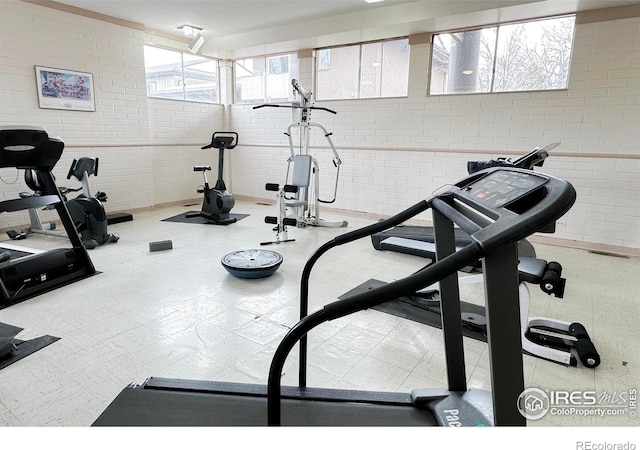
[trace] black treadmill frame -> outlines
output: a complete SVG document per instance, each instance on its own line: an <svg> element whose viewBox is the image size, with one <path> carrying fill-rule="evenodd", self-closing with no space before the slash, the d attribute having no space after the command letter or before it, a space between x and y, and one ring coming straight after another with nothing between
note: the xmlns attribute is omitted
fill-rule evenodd
<svg viewBox="0 0 640 450"><path fill-rule="evenodd" d="M37 127L0 126L0 167L14 167L18 169L35 170L42 184L41 195L25 198L11 199L0 202L0 212L12 212L53 205L60 219L71 244L71 248L50 250L14 260L10 260L0 264L0 274L20 266L30 265L34 269L29 271L36 282L31 286L15 290L7 288L4 279L0 275L0 309L7 307L78 280L94 275L96 271L87 251L80 238L62 195L56 185L52 170L63 152L64 144L59 138L49 137L45 130ZM66 274L48 278L48 271L59 267L42 266L42 261L64 261L73 265L67 268Z"/></svg>

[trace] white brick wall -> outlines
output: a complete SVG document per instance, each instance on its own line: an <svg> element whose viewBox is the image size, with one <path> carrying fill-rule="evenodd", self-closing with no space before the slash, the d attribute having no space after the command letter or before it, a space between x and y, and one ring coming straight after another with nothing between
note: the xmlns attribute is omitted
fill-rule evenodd
<svg viewBox="0 0 640 450"><path fill-rule="evenodd" d="M558 141L563 143L546 162L543 171L568 179L578 190L578 202L559 225L555 237L587 242L640 248L640 98L640 18L582 24L577 27L569 90L558 91L442 96L424 96L430 48L425 44L411 47L409 98L327 101L317 104L339 111L337 116L318 112L312 117L330 130L343 162L337 208L389 215L429 195L440 186L465 175L467 160L525 153L536 146ZM231 107L231 125L243 131L245 143L286 145L286 137L282 135L291 117L278 109L251 110L245 106L235 105ZM265 171L267 154L280 159L270 162L275 175L285 169L286 152L282 149L251 147L236 152L245 162L241 168L234 166L235 192L256 196L265 181L278 181ZM332 164L327 160L321 163L324 187L332 188ZM322 136L313 139L315 155L328 155ZM613 155L610 159L588 154ZM487 154L464 153L466 149Z"/></svg>
<svg viewBox="0 0 640 450"><path fill-rule="evenodd" d="M203 151L199 147L209 142L213 131L224 128L224 106L147 98L143 46L146 42L155 41L163 45L180 45L149 36L140 31L20 2L0 2L0 124L13 125L23 124L44 127L50 135L60 136L67 146L54 172L59 184L77 187L79 183L64 179L72 160L81 156L100 157L99 177L90 179L93 192L100 190L108 194L107 211L138 208L196 197L196 186L202 182L201 175L193 172L192 166L204 164L211 165L216 170L217 156ZM34 65L89 72L93 74L96 103L96 112L83 112L42 109L38 108ZM0 183L0 196L14 199L19 191L28 191L20 173L17 183L12 185ZM26 224L28 220L25 212L0 215L0 227ZM2 179L15 179L16 169L2 169Z"/></svg>
<svg viewBox="0 0 640 450"><path fill-rule="evenodd" d="M578 189L578 201L558 228L557 237L582 241L640 248L640 188L640 18L577 25L569 90L559 91L425 97L429 52L428 44L412 45L408 98L332 101L318 104L338 111L338 116L315 111L312 118L328 128L343 161L337 201L333 207L389 215L430 195L433 190L466 174L466 160L524 153L535 146L555 141L563 142L542 170L569 179ZM225 180L235 194L271 199L263 184L283 181L288 153L285 129L291 118L291 110L270 108L255 110L246 105L221 106L146 98L143 47L147 41L183 49L184 44L163 41L139 31L20 2L0 2L0 124L26 124L40 126L63 138L68 146L54 173L63 181L72 158L95 155L101 159L100 173L91 186L108 193L107 211L134 208L193 198L202 176L192 171L192 165L211 164L215 175L217 159L213 151L202 152L199 147L209 141L212 131L228 129L240 133L240 145L227 156L228 166ZM96 113L38 109L34 69L35 64L93 73L96 91ZM312 138L322 171L322 198L332 195L334 170L322 136ZM0 198L14 198L24 187L20 176L17 184L5 184L15 179L16 169L0 169ZM311 59L300 61L300 80L309 88L313 67ZM26 216L0 215L0 227L25 223Z"/></svg>

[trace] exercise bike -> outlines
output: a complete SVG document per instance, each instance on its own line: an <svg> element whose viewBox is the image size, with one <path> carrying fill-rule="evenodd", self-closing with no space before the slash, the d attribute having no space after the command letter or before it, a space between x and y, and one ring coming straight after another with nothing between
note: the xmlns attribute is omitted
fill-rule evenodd
<svg viewBox="0 0 640 450"><path fill-rule="evenodd" d="M91 194L89 179L91 175L98 176L99 158L82 157L73 160L66 179L76 178L81 184L80 188L59 187L60 193L63 197L77 231L85 247L91 249L104 244L118 241L120 237L117 233L108 233L107 228L107 216L102 203L107 201L107 195L103 192L98 191L95 195ZM11 230L6 233L13 240L25 239L28 234L35 233L59 237L67 237L66 233L55 231L56 227L55 222L42 223L37 209L29 208L30 227L20 230ZM22 192L18 195L22 198L37 197L41 195L43 184L37 171L33 169L26 169L24 175L25 183L34 193ZM68 195L74 192L81 192L78 196L72 199L68 199ZM45 207L44 211L52 208Z"/></svg>
<svg viewBox="0 0 640 450"><path fill-rule="evenodd" d="M230 217L229 211L234 207L235 201L231 192L227 190L223 177L224 153L225 149L229 150L236 147L238 139L238 134L234 132L213 132L211 143L200 148L203 149L218 148L218 177L215 185L212 189L208 182L206 172L211 170L211 166L194 166L193 170L196 172L202 172L204 180L203 186L196 191L204 195L201 211L185 213L185 217L189 218L199 216L206 218L212 223L220 225L225 225L233 223L237 221L237 217Z"/></svg>

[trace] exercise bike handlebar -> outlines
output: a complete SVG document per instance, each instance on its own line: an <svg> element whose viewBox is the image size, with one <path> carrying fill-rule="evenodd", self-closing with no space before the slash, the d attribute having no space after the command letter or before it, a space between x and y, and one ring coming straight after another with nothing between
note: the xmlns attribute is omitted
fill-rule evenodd
<svg viewBox="0 0 640 450"><path fill-rule="evenodd" d="M201 147L202 150L211 148L224 149L232 149L236 147L238 143L238 134L235 132L228 132L214 132L212 136L211 143Z"/></svg>
<svg viewBox="0 0 640 450"><path fill-rule="evenodd" d="M79 182L87 178L92 175L98 176L99 158L82 157L79 159L75 159L73 160L66 178L70 180L73 175Z"/></svg>

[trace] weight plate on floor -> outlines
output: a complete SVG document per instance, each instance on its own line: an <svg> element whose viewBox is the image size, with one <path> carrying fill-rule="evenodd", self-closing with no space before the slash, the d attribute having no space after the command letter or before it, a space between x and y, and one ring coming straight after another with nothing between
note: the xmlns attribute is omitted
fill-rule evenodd
<svg viewBox="0 0 640 450"><path fill-rule="evenodd" d="M283 260L282 255L274 251L257 249L250 249L231 252L221 259L221 263L226 270L231 274L239 278L263 278L272 275L279 267Z"/></svg>

